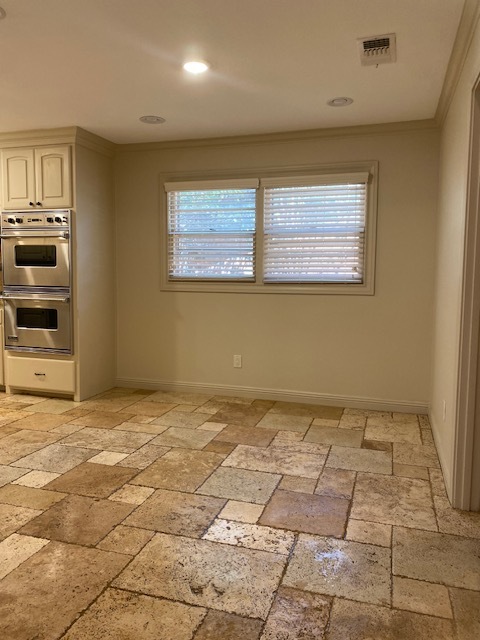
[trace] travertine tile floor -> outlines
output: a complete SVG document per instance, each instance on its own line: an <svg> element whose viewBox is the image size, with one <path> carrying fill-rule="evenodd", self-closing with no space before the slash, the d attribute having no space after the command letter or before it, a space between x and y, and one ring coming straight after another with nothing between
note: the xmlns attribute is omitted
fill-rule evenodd
<svg viewBox="0 0 480 640"><path fill-rule="evenodd" d="M0 640L318 640L478 640L480 636L480 515L452 510L448 503L427 417L194 394L116 389L82 404L28 395L0 396Z"/></svg>

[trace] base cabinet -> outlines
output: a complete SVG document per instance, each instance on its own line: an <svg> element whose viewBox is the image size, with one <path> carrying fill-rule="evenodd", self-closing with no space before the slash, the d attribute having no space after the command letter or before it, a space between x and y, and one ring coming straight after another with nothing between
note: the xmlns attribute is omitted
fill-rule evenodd
<svg viewBox="0 0 480 640"><path fill-rule="evenodd" d="M75 393L75 363L71 361L51 359L11 356L7 354L6 361L6 385L7 389L27 389L37 391L41 391L71 394Z"/></svg>

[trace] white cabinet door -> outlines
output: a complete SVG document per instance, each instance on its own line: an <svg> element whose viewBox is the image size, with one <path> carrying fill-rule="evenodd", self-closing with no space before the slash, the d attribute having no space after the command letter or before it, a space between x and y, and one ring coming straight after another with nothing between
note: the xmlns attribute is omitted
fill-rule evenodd
<svg viewBox="0 0 480 640"><path fill-rule="evenodd" d="M35 149L35 158L36 206L44 208L48 208L71 207L72 201L70 147L66 146L38 148Z"/></svg>
<svg viewBox="0 0 480 640"><path fill-rule="evenodd" d="M1 151L2 177L3 205L4 209L30 209L35 201L35 179L34 175L35 167L33 149L19 148L21 149L6 149Z"/></svg>

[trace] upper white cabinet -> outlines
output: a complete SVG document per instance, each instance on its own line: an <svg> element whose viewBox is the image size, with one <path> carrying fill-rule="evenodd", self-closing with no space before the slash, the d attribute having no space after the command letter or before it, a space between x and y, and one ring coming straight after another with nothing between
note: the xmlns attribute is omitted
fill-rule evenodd
<svg viewBox="0 0 480 640"><path fill-rule="evenodd" d="M3 209L55 208L72 207L71 162L70 145L64 145L53 147L46 147L7 149L1 150Z"/></svg>

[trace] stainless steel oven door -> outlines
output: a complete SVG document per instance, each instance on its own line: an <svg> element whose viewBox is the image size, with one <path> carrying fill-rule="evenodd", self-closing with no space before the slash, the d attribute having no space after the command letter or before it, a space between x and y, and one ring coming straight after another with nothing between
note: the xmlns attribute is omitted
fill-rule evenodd
<svg viewBox="0 0 480 640"><path fill-rule="evenodd" d="M71 316L69 296L5 294L2 297L4 301L5 335L5 348L9 350L71 353Z"/></svg>
<svg viewBox="0 0 480 640"><path fill-rule="evenodd" d="M68 288L70 284L70 261L69 238L58 235L46 237L40 235L31 237L22 236L2 237L3 286L54 287L63 287Z"/></svg>

